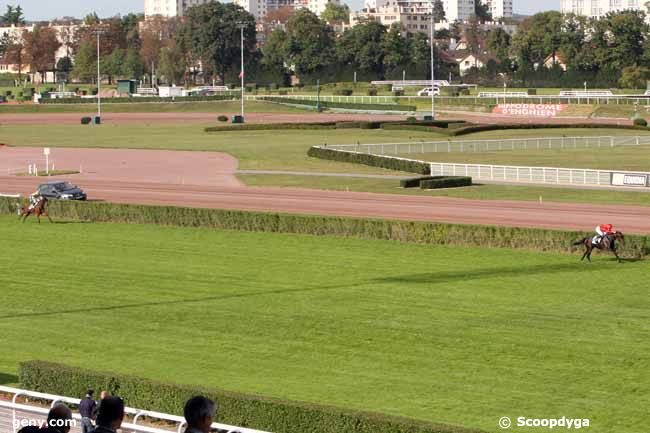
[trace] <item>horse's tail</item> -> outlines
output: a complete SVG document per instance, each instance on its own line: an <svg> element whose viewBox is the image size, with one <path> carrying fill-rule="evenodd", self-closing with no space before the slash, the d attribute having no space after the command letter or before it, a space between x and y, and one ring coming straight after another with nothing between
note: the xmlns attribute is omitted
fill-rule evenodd
<svg viewBox="0 0 650 433"><path fill-rule="evenodd" d="M585 241L589 238L587 237L583 238L581 240L577 241L572 244L574 246L580 245L585 243Z"/></svg>

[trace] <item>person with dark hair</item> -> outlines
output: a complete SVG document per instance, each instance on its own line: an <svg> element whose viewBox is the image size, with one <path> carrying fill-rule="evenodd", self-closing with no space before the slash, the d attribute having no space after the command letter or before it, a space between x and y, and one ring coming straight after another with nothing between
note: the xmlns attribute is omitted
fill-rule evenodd
<svg viewBox="0 0 650 433"><path fill-rule="evenodd" d="M28 426L21 429L18 433L69 433L72 423L72 412L64 403L60 403L53 406L48 413L47 424L41 428L37 426Z"/></svg>
<svg viewBox="0 0 650 433"><path fill-rule="evenodd" d="M124 410L125 407L122 399L118 397L109 396L102 399L96 419L96 427L91 433L115 433L121 426L125 415Z"/></svg>
<svg viewBox="0 0 650 433"><path fill-rule="evenodd" d="M106 390L102 390L100 393L100 399L94 403L96 403L96 404L92 413L92 419L95 420L99 411L99 409L101 405L102 399L103 401L106 397L110 396L110 392Z"/></svg>
<svg viewBox="0 0 650 433"><path fill-rule="evenodd" d="M208 433L211 431L211 427L215 413L217 408L215 403L211 400L203 396L195 396L187 401L184 408L184 416L187 423L187 428L184 433Z"/></svg>
<svg viewBox="0 0 650 433"><path fill-rule="evenodd" d="M81 401L78 407L81 418L82 433L89 433L94 427L92 421L94 417L95 413L96 403L93 397L94 392L91 388L86 393L85 397Z"/></svg>

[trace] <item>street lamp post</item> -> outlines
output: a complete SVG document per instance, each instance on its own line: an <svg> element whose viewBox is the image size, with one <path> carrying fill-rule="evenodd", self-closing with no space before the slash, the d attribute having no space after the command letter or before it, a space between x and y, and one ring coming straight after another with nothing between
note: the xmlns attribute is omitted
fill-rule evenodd
<svg viewBox="0 0 650 433"><path fill-rule="evenodd" d="M434 85L435 81L434 72L434 4L433 0L432 0L431 3L430 38L430 45L431 67L431 114L432 120L435 120L435 104Z"/></svg>
<svg viewBox="0 0 650 433"><path fill-rule="evenodd" d="M321 111L320 98L320 79L317 79L317 104L316 109L317 113L320 113Z"/></svg>
<svg viewBox="0 0 650 433"><path fill-rule="evenodd" d="M97 116L95 124L101 124L101 86L100 63L100 34L103 32L99 29L95 30L97 41L97 100Z"/></svg>
<svg viewBox="0 0 650 433"><path fill-rule="evenodd" d="M245 89L244 84L244 30L245 24L240 22L241 42L241 70L240 74L241 84L241 113L242 123L244 120L244 93Z"/></svg>

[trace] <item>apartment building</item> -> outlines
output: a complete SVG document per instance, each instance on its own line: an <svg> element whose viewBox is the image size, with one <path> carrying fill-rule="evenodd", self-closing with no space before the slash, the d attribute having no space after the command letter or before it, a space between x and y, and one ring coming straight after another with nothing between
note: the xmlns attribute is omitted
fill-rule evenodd
<svg viewBox="0 0 650 433"><path fill-rule="evenodd" d="M561 0L560 6L561 12L566 14L571 13L584 16L596 18L602 17L611 12L627 10L640 10L648 12L648 8L645 4L648 0Z"/></svg>
<svg viewBox="0 0 650 433"><path fill-rule="evenodd" d="M418 32L429 32L429 18L432 10L433 0L366 0L362 11L351 14L351 25L363 20L369 19L378 21L385 25L389 26L394 23L401 23L404 29L411 33ZM463 21L467 20L474 14L475 6L474 0L443 0L443 5L445 12L446 22Z"/></svg>
<svg viewBox="0 0 650 433"><path fill-rule="evenodd" d="M513 0L483 0L491 14L494 19L508 18L513 16Z"/></svg>
<svg viewBox="0 0 650 433"><path fill-rule="evenodd" d="M154 16L160 16L169 18L174 17L179 17L185 15L187 9L193 6L201 5L210 1L211 0L145 0L144 6L145 18L148 18Z"/></svg>
<svg viewBox="0 0 650 433"><path fill-rule="evenodd" d="M299 8L304 8L308 9L317 15L321 14L329 3L340 4L340 0L234 0L234 3L242 7L254 16L256 20L260 21L265 17L268 12L282 7Z"/></svg>

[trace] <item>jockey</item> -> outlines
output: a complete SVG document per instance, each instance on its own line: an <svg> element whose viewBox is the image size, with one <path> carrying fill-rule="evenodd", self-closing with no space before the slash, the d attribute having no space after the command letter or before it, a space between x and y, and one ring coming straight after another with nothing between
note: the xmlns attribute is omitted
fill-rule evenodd
<svg viewBox="0 0 650 433"><path fill-rule="evenodd" d="M614 233L613 227L612 224L603 224L596 227L595 230L597 234L598 235L594 237L593 241L594 245L598 245L604 236Z"/></svg>
<svg viewBox="0 0 650 433"><path fill-rule="evenodd" d="M29 208L32 209L37 205L40 198L40 193L38 190L30 194L29 198L30 204Z"/></svg>

